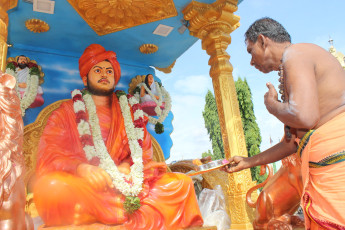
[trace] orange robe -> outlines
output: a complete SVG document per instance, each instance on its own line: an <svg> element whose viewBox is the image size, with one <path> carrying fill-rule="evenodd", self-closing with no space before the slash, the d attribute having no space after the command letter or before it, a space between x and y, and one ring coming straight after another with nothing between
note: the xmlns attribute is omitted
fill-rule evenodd
<svg viewBox="0 0 345 230"><path fill-rule="evenodd" d="M191 179L183 174L173 173L166 173L166 167L165 163L152 162L152 149L151 140L145 127L144 131L143 152L144 174L143 190L138 196L141 201L141 207L132 214L125 213L123 206L124 196L116 189L99 192L95 191L84 179L76 175L76 168L81 163L97 164L97 162L88 162L84 153L77 129L72 99L62 104L60 108L53 112L42 135L39 147L37 170L38 179L34 189L34 198L37 209L46 226L71 225L73 221L76 204L80 205L84 213L93 216L100 223L116 225L121 224L127 229L154 229L177 229L192 226L200 226L203 222L197 202L193 184ZM111 109L97 107L97 113L99 120L103 139L110 154L116 165L126 161L132 164L129 147L121 111L117 97L113 95Z"/></svg>
<svg viewBox="0 0 345 230"><path fill-rule="evenodd" d="M304 210L306 229L337 229L345 230L345 140L345 112L340 114L317 129L309 131L300 141L298 152L302 160L301 169L302 173L303 189L301 204Z"/></svg>

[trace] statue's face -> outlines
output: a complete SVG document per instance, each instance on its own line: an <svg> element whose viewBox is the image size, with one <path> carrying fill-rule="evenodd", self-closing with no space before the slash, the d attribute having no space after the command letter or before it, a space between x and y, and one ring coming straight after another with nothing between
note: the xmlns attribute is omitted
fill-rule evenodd
<svg viewBox="0 0 345 230"><path fill-rule="evenodd" d="M27 58L22 56L21 55L18 59L18 63L21 64L27 64Z"/></svg>
<svg viewBox="0 0 345 230"><path fill-rule="evenodd" d="M92 94L102 96L107 96L111 94L114 90L115 89L115 85L114 70L110 62L106 61L102 61L93 66L89 72L88 75L83 78L84 85L87 86L87 87Z"/></svg>
<svg viewBox="0 0 345 230"><path fill-rule="evenodd" d="M152 84L154 80L153 75L149 74L151 75L148 75L148 82L150 86Z"/></svg>
<svg viewBox="0 0 345 230"><path fill-rule="evenodd" d="M20 69L23 69L27 67L28 60L27 59L25 56L21 56L19 57L18 58L18 65Z"/></svg>

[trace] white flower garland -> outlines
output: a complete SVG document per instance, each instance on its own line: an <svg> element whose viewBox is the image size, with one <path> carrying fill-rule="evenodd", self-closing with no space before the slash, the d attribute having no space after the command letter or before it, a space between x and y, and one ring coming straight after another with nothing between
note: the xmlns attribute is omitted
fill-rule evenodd
<svg viewBox="0 0 345 230"><path fill-rule="evenodd" d="M138 141L143 139L144 135L143 128L138 128L134 127L128 102L132 105L139 103L131 98L127 101L125 94L119 98L122 115L123 115L126 133L129 141L129 146L133 163L134 163L131 167L131 171L129 175L120 172L109 154L102 138L99 122L96 112L96 107L90 94L85 94L83 97L79 90L75 90L71 93L73 98L77 95L82 96L83 100L74 100L74 110L76 114L80 111L87 112L89 115L89 122L82 120L78 123L78 131L80 136L93 134L92 135L94 146L89 145L85 145L83 149L84 149L86 156L89 161L95 156L100 159L99 167L105 170L111 177L115 186L120 192L126 196L137 196L141 191L144 178L143 172L142 149ZM134 120L143 119L143 112L138 108L134 115ZM132 180L132 185L125 181Z"/></svg>
<svg viewBox="0 0 345 230"><path fill-rule="evenodd" d="M158 92L159 100L157 100L145 83L140 83L139 86L140 88L142 85L157 105L155 108L155 111L158 117L158 119L148 115L148 114L144 112L144 115L148 117L151 124L163 123L166 118L168 115L171 109L171 98L169 94L165 89L164 87L160 87L158 83L156 82L155 81L157 92ZM163 111L162 110L160 107L162 104L162 98L165 98L165 107Z"/></svg>
<svg viewBox="0 0 345 230"><path fill-rule="evenodd" d="M21 97L21 95L18 89L18 80L16 72L9 68L7 68L5 72L15 77L16 79L16 84L15 88L18 96L20 100L20 106L23 118L25 115L25 111L35 100L37 94L37 90L39 85L39 77L36 75L32 75L30 74L27 81L27 86L24 93L23 97Z"/></svg>

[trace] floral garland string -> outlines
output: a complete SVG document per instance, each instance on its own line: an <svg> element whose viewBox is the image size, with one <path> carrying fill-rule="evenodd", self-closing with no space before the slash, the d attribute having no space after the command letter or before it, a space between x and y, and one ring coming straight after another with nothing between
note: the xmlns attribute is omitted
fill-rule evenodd
<svg viewBox="0 0 345 230"><path fill-rule="evenodd" d="M72 94L74 110L76 114L76 119L78 130L86 157L91 162L95 157L99 159L99 167L105 170L111 177L115 186L121 193L127 197L136 197L141 191L144 178L143 170L142 151L142 146L144 134L144 124L143 113L140 106L135 98L129 95L128 98L124 92L117 92L119 99L121 110L124 120L125 128L128 139L129 146L133 163L129 175L120 172L108 152L102 138L99 122L96 112L96 107L91 96L87 91L83 93L79 90L74 90ZM133 121L128 103L131 105L134 113L134 123ZM89 121L87 121L87 112L89 115ZM132 210L126 210L131 213Z"/></svg>
<svg viewBox="0 0 345 230"><path fill-rule="evenodd" d="M158 92L159 100L157 100L145 83L143 83L139 84L139 87L143 86L148 93L156 104L155 111L158 117L158 119L148 115L148 114L144 112L144 115L148 117L150 123L155 125L155 132L159 134L164 132L164 128L163 124L162 124L168 115L171 109L171 98L169 94L165 89L164 87L160 87L158 83L156 82L155 81L157 92ZM162 104L162 100L163 96L165 99L165 107L163 111L160 107Z"/></svg>
<svg viewBox="0 0 345 230"><path fill-rule="evenodd" d="M15 62L10 62L9 64L8 62L6 69L6 73L7 73L15 77L17 81L16 80L16 84L15 88L18 96L20 100L20 106L23 118L25 116L25 112L28 107L34 102L37 94L37 90L39 85L39 75L38 77L39 72L38 67L37 65L33 63L28 63L31 65L28 65L28 66L30 70L26 88L24 93L22 97L18 89L18 80L17 75L15 71L16 66L17 68L17 63Z"/></svg>

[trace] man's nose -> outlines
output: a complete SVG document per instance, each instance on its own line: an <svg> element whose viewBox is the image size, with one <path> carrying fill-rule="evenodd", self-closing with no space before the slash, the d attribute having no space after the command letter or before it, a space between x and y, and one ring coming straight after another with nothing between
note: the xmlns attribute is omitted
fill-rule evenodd
<svg viewBox="0 0 345 230"><path fill-rule="evenodd" d="M108 71L106 69L102 69L101 72L101 76L103 77L107 77L106 71Z"/></svg>
<svg viewBox="0 0 345 230"><path fill-rule="evenodd" d="M251 58L250 65L254 66L254 63L253 58Z"/></svg>

